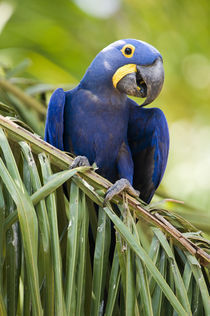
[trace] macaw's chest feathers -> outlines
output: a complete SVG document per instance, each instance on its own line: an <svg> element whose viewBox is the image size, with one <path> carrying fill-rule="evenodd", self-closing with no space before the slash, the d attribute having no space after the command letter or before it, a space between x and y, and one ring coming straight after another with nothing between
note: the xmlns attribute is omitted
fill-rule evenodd
<svg viewBox="0 0 210 316"><path fill-rule="evenodd" d="M112 197L120 188L129 187L128 183L133 184L135 189L140 191L140 198L149 203L162 179L167 161L169 146L169 136L167 122L162 111L156 108L144 109L126 96L131 95L146 98L142 106L149 104L157 97L161 90L164 79L163 61L159 52L152 46L144 42L132 39L124 39L111 44L101 51L92 62L79 84L75 89L65 92L61 89L57 89L51 97L48 109L45 132L45 140L62 150L68 151L80 156L86 156L91 164L95 161L98 167L97 172L111 181L120 180L110 192Z"/></svg>
<svg viewBox="0 0 210 316"><path fill-rule="evenodd" d="M73 152L76 155L85 155L91 163L95 162L99 168L99 172L110 180L117 179L117 161L120 149L123 143L127 142L127 132L129 113L129 108L126 102L126 98L119 97L116 95L110 96L109 98L105 99L101 96L96 95L85 89L78 89L73 96L67 94L64 116L64 144L65 150Z"/></svg>

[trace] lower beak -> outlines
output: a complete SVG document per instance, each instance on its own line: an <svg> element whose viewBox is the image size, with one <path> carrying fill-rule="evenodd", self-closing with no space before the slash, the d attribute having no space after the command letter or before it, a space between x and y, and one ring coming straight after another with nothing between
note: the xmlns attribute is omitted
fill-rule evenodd
<svg viewBox="0 0 210 316"><path fill-rule="evenodd" d="M162 88L164 80L164 72L162 60L159 56L152 65L143 66L141 65L136 65L136 72L127 73L123 78L122 77L116 85L116 88L121 92L137 97L146 98L141 107L151 103L152 101L156 99L160 92Z"/></svg>

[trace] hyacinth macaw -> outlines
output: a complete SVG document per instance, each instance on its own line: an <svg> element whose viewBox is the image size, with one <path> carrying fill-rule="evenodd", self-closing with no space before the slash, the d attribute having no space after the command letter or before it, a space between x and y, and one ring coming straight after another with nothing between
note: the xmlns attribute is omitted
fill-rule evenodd
<svg viewBox="0 0 210 316"><path fill-rule="evenodd" d="M142 107L152 102L159 95L164 79L164 74L162 58L159 52L152 46L142 41L131 39L125 39L114 42L102 50L94 59L77 87L69 91L64 92L61 88L55 91L50 100L46 121L45 140L59 149L73 153L77 156L74 161L72 167L95 162L98 168L98 173L115 184L107 190L105 199L109 200L124 189L133 194L137 194L134 188L140 192L140 198L147 203L150 202L163 176L166 166L169 147L169 136L167 122L163 112L157 108L147 108ZM141 106L126 96L128 95L146 98Z"/></svg>

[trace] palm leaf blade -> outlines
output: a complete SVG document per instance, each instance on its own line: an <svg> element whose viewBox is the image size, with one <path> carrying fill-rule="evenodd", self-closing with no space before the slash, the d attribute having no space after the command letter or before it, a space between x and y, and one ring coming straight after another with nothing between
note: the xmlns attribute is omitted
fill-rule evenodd
<svg viewBox="0 0 210 316"><path fill-rule="evenodd" d="M208 249L208 242L193 229L193 233L188 232L191 226L174 214L161 210L154 210L150 212L136 200L128 195L124 196L117 196L113 202L122 214L123 220L115 214L110 204L103 208L104 192L109 185L108 181L100 177L90 168L82 167L71 170L63 170L69 168L72 158L48 144L8 119L0 118L0 145L1 149L0 170L0 238L0 311L3 315L9 311L7 300L12 300L10 311L17 311L20 315L33 313L37 315L46 314L55 314L101 315L105 310L105 315L171 315L175 313L182 315L201 314L208 313L209 307L208 278L208 270L202 268L195 257L201 258L203 263L207 263L209 259L207 253L203 250ZM20 225L22 241L17 233L18 242L23 245L22 255L24 259L18 264L11 265L11 270L3 277L5 266L5 251L9 255L9 244L5 236L14 227ZM149 239L143 228L147 227L152 236L152 231L146 223L142 225L135 222L142 217L154 225L168 232L170 242L158 228L154 229L153 239ZM110 247L111 230L116 229L116 249ZM69 183L71 188L69 196L64 195L63 184L67 188ZM14 264L17 253L12 248L11 260ZM174 246L174 240L185 249ZM203 249L194 244L194 239ZM180 226L186 234L179 232ZM5 280L9 290L5 291ZM172 292L176 290L177 298Z"/></svg>

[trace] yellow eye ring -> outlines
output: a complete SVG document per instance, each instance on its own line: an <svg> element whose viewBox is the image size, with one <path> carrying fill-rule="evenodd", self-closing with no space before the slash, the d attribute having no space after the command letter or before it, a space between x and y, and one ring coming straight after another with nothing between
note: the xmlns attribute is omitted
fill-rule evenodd
<svg viewBox="0 0 210 316"><path fill-rule="evenodd" d="M122 54L127 58L131 58L133 56L135 49L135 47L131 44L126 44L121 50Z"/></svg>

